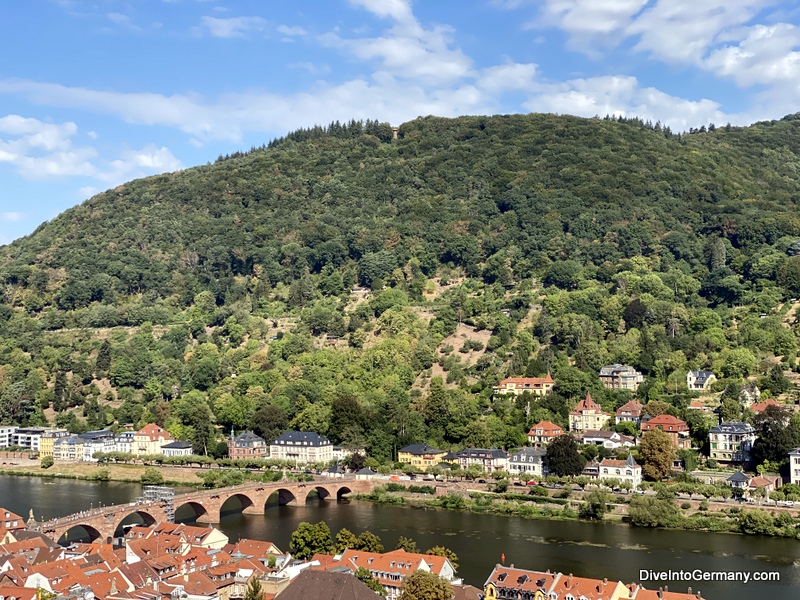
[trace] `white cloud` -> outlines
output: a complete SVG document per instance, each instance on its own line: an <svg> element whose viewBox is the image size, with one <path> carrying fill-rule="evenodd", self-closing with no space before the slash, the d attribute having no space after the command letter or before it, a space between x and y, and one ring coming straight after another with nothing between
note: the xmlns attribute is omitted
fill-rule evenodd
<svg viewBox="0 0 800 600"><path fill-rule="evenodd" d="M286 36L292 37L295 36L302 36L307 35L307 31L303 28L298 26L279 25L276 29L278 32Z"/></svg>
<svg viewBox="0 0 800 600"><path fill-rule="evenodd" d="M537 65L532 63L525 64L519 63L508 63L508 64L491 67L483 70L480 75L478 85L483 89L493 92L500 92L510 90L531 90L535 88L536 84Z"/></svg>
<svg viewBox="0 0 800 600"><path fill-rule="evenodd" d="M437 85L449 85L474 74L471 59L458 49L452 47L452 29L443 25L426 30L412 14L410 3L403 0L351 0L351 3L365 8L376 15L394 20L395 24L380 37L344 39L335 31L320 37L320 42L331 47L340 48L363 62L377 62L378 68L374 76L377 80L388 75L394 78L419 81Z"/></svg>
<svg viewBox="0 0 800 600"><path fill-rule="evenodd" d="M795 83L800 79L800 54L797 50L800 46L800 27L783 23L770 26L758 25L747 29L745 37L736 45L726 46L713 51L704 62L705 67L721 75L733 78L739 85L746 87L783 81Z"/></svg>
<svg viewBox="0 0 800 600"><path fill-rule="evenodd" d="M724 113L717 102L706 99L694 101L670 95L651 87L641 87L636 77L624 76L607 76L572 80L554 85L542 85L537 93L524 104L529 111L576 115L587 117L607 115L637 117L670 126L674 131L684 131L689 128L710 123L738 122L737 116Z"/></svg>
<svg viewBox="0 0 800 600"><path fill-rule="evenodd" d="M415 20L412 13L411 4L410 0L350 0L351 4L361 7L381 18L390 18L396 21L403 22L411 21Z"/></svg>
<svg viewBox="0 0 800 600"><path fill-rule="evenodd" d="M601 42L605 45L616 43L618 32L626 29L632 22L635 15L646 5L648 0L546 0L542 9L542 17L540 25L556 26L571 33L571 46L585 49L591 44Z"/></svg>
<svg viewBox="0 0 800 600"><path fill-rule="evenodd" d="M17 222L23 219L25 215L20 212L2 212L0 215L0 221L11 222Z"/></svg>
<svg viewBox="0 0 800 600"><path fill-rule="evenodd" d="M250 16L223 18L218 18L205 15L202 19L202 26L212 37L227 38L244 37L246 33L263 30L268 21L260 17Z"/></svg>
<svg viewBox="0 0 800 600"><path fill-rule="evenodd" d="M38 120L17 115L8 115L0 119L0 162L13 166L22 177L31 180L51 179L80 176L93 178L99 181L116 184L130 178L179 169L182 165L166 147L157 147L151 144L139 150L123 150L118 158L109 162L102 159L96 149L90 146L74 147L72 139L78 132L77 125L70 122L59 124L46 123ZM2 220L11 221L16 213L2 213Z"/></svg>

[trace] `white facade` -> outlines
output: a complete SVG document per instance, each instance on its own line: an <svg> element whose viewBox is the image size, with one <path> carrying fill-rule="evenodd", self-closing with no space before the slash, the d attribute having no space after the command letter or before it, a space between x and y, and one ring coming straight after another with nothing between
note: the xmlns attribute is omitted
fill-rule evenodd
<svg viewBox="0 0 800 600"><path fill-rule="evenodd" d="M629 482L634 489L638 489L642 481L642 469L633 459L630 455L626 461L610 459L605 459L599 464L598 479L603 480L615 479L621 482Z"/></svg>
<svg viewBox="0 0 800 600"><path fill-rule="evenodd" d="M132 453L133 437L135 432L131 431L127 431L118 434L115 438L115 446L114 451L122 453Z"/></svg>
<svg viewBox="0 0 800 600"><path fill-rule="evenodd" d="M18 428L14 426L4 426L0 428L0 447L8 447L12 445L13 435Z"/></svg>
<svg viewBox="0 0 800 600"><path fill-rule="evenodd" d="M800 484L800 448L794 448L789 454L790 482L792 484Z"/></svg>
<svg viewBox="0 0 800 600"><path fill-rule="evenodd" d="M278 460L285 460L300 464L326 463L333 460L333 445L329 440L314 432L289 431L276 438L270 446L270 458Z"/></svg>
<svg viewBox="0 0 800 600"><path fill-rule="evenodd" d="M508 462L508 472L512 475L517 476L524 474L539 477L544 477L548 475L548 470L544 463L544 458L546 454L545 450L530 448L523 448L523 449L510 455Z"/></svg>
<svg viewBox="0 0 800 600"><path fill-rule="evenodd" d="M34 452L38 452L40 448L40 440L42 436L48 430L44 428L17 428L12 434L12 440L10 445L15 446L19 446L26 449L29 449Z"/></svg>

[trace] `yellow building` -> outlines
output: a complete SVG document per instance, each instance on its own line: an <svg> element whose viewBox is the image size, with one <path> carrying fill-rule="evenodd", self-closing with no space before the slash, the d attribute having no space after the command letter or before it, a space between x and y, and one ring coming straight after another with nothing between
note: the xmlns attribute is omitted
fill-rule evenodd
<svg viewBox="0 0 800 600"><path fill-rule="evenodd" d="M429 467L438 465L447 452L431 447L426 444L411 444L398 451L398 462L409 464L414 467L423 471Z"/></svg>
<svg viewBox="0 0 800 600"><path fill-rule="evenodd" d="M586 398L578 403L578 404L569 415L569 427L571 431L600 430L608 423L612 416L610 413L603 412L602 407L593 400L588 392Z"/></svg>
<svg viewBox="0 0 800 600"><path fill-rule="evenodd" d="M54 444L57 439L68 436L69 432L65 429L51 429L43 434L40 439L39 446L39 455L40 459L48 456L52 457L53 455Z"/></svg>
<svg viewBox="0 0 800 600"><path fill-rule="evenodd" d="M154 424L150 423L145 426L134 434L131 452L134 454L144 455L151 454L162 454L161 446L175 441L173 437L164 429Z"/></svg>

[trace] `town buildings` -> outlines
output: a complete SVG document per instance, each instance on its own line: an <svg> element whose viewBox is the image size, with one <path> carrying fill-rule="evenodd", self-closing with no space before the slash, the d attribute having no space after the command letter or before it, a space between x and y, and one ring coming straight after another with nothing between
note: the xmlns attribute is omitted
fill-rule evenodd
<svg viewBox="0 0 800 600"><path fill-rule="evenodd" d="M608 422L612 415L603 411L601 406L594 401L588 392L586 398L580 401L576 406L569 414L569 427L571 431L581 432L587 430L598 430L603 428Z"/></svg>
<svg viewBox="0 0 800 600"><path fill-rule="evenodd" d="M368 570L374 578L380 582L384 589L386 600L396 600L400 596L404 580L410 575L419 570L431 572L451 582L458 582L453 566L447 558L440 556L407 552L401 549L395 550L390 552L378 553L347 549L340 555L334 556L317 554L312 559L312 563L317 562L322 569L333 571L342 570L347 570L353 573L360 568Z"/></svg>
<svg viewBox="0 0 800 600"><path fill-rule="evenodd" d="M558 572L543 572L518 569L497 564L484 585L484 600L704 600L700 593L684 592L673 592L665 589L649 590L636 583L625 584L619 581L584 578Z"/></svg>
<svg viewBox="0 0 800 600"><path fill-rule="evenodd" d="M528 439L531 444L542 447L546 446L554 439L564 434L563 428L549 421L541 421L530 428L528 435Z"/></svg>
<svg viewBox="0 0 800 600"><path fill-rule="evenodd" d="M191 442L179 440L164 444L161 447L161 454L172 457L187 456L191 456L193 453L193 447Z"/></svg>
<svg viewBox="0 0 800 600"><path fill-rule="evenodd" d="M691 441L689 428L686 422L674 416L666 414L662 414L655 417L642 424L641 428L643 433L656 429L660 429L668 434L673 445L676 449L687 449L691 448Z"/></svg>
<svg viewBox="0 0 800 600"><path fill-rule="evenodd" d="M398 461L412 466L423 471L430 467L438 465L442 460L446 452L430 446L426 444L411 444L403 448L398 451Z"/></svg>
<svg viewBox="0 0 800 600"><path fill-rule="evenodd" d="M745 466L750 464L752 447L756 437L754 428L749 424L738 421L728 421L714 427L709 430L710 458L725 466Z"/></svg>
<svg viewBox="0 0 800 600"><path fill-rule="evenodd" d="M516 396L526 392L533 394L535 396L543 396L551 392L555 384L549 373L546 377L534 377L508 378L501 381L494 389L494 394L512 394Z"/></svg>
<svg viewBox="0 0 800 600"><path fill-rule="evenodd" d="M333 445L328 439L314 432L296 431L287 431L276 438L270 445L270 459L285 460L300 464L306 464L325 463L333 460Z"/></svg>
<svg viewBox="0 0 800 600"><path fill-rule="evenodd" d="M228 454L230 459L241 459L264 458L269 454L269 448L265 440L251 431L243 431L238 436L234 436L234 432L231 430L231 435L228 441Z"/></svg>
<svg viewBox="0 0 800 600"><path fill-rule="evenodd" d="M643 380L643 375L632 367L620 364L615 364L601 367L599 375L602 384L605 388L615 390L625 390L636 391Z"/></svg>

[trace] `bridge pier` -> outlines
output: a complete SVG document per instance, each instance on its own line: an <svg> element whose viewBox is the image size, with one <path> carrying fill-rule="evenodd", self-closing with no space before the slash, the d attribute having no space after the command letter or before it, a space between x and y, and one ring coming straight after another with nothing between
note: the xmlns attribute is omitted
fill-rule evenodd
<svg viewBox="0 0 800 600"><path fill-rule="evenodd" d="M204 514L197 517L196 522L200 524L217 524L220 522L219 515L219 511L215 511L217 515L215 515L210 512Z"/></svg>
<svg viewBox="0 0 800 600"><path fill-rule="evenodd" d="M251 505L242 509L242 514L253 514L260 515L264 514L263 506L259 507L255 505Z"/></svg>

